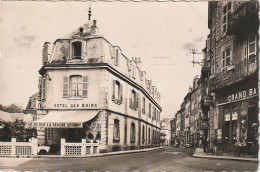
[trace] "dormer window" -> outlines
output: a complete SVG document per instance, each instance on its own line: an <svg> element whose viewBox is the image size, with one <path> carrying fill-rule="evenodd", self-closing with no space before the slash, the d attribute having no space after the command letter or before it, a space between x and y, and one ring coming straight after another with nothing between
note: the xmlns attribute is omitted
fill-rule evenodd
<svg viewBox="0 0 260 172"><path fill-rule="evenodd" d="M81 59L82 57L82 42L76 41L78 42L73 42L72 45L72 59Z"/></svg>

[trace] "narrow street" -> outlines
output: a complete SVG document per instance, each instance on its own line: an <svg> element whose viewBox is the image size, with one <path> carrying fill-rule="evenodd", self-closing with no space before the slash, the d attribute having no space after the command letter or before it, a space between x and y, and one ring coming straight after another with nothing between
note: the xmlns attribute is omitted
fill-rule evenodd
<svg viewBox="0 0 260 172"><path fill-rule="evenodd" d="M103 157L87 158L0 158L0 170L7 171L7 170L16 171L86 171L256 171L258 167L258 163L251 162L224 160L203 159L191 157L193 150L186 148L187 149L179 148L168 147L165 149L163 149L147 152L119 155Z"/></svg>

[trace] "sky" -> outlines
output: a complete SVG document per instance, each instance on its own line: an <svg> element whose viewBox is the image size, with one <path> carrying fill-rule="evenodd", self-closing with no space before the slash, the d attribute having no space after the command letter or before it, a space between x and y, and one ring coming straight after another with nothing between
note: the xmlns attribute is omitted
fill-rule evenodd
<svg viewBox="0 0 260 172"><path fill-rule="evenodd" d="M64 36L70 33L88 21L88 9L90 5L92 9L92 19L97 20L97 25L102 35L110 42L114 45L118 45L129 59L133 57L140 57L142 62L143 69L146 70L147 76L157 88L161 94L162 117L173 118L188 91L193 79L196 75L200 75L201 65L192 65L192 54L189 53L191 48L197 49L199 53L205 46L205 42L206 38L209 33L207 22L208 2L45 2L39 2L28 1L18 2L2 1L0 12L1 19L0 40L0 104L5 105L15 103L25 108L30 96L38 91L38 72L42 65L42 52L43 44L47 41L53 43L56 39ZM196 54L194 59L200 62L203 54Z"/></svg>

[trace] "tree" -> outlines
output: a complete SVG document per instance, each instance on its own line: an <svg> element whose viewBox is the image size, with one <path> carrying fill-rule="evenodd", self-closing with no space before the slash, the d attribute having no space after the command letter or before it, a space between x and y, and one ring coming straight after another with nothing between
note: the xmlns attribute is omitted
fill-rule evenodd
<svg viewBox="0 0 260 172"><path fill-rule="evenodd" d="M2 130L3 134L3 138L0 140L6 141L10 141L12 137L17 139L18 142L22 142L30 140L28 139L36 135L36 129L26 129L25 126L25 122L22 121L24 120L17 120L14 122L4 122L4 126Z"/></svg>

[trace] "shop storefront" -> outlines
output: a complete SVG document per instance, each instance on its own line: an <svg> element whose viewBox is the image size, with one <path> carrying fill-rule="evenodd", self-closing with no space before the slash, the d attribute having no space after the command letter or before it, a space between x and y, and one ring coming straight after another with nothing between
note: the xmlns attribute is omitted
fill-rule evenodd
<svg viewBox="0 0 260 172"><path fill-rule="evenodd" d="M235 90L231 93L226 94L219 98L220 103L217 105L218 109L218 127L216 136L218 144L218 150L222 152L232 152L238 155L243 154L255 156L258 154L258 128L259 124L258 119L258 111L259 113L258 104L258 87L251 87L249 88L244 88Z"/></svg>

